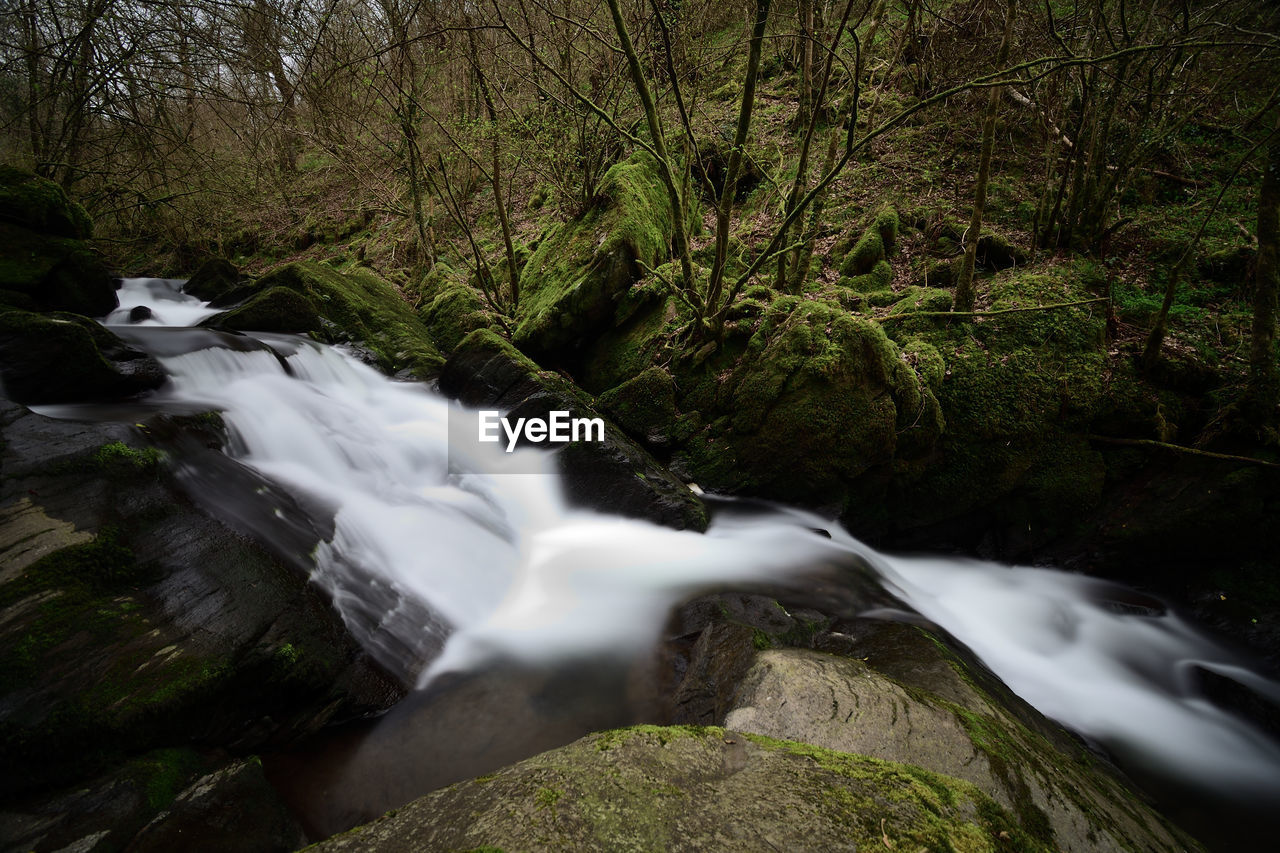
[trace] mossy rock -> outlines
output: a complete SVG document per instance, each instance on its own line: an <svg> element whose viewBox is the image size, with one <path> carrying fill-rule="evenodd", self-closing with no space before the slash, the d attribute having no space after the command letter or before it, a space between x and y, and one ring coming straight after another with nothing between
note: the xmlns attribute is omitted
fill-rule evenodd
<svg viewBox="0 0 1280 853"><path fill-rule="evenodd" d="M465 336L478 329L500 330L502 324L479 292L444 263L438 263L411 289L411 295L418 300L417 313L436 344L446 352L451 351Z"/></svg>
<svg viewBox="0 0 1280 853"><path fill-rule="evenodd" d="M868 274L882 261L886 260L886 249L884 241L880 233L876 228L872 227L865 231L841 263L840 268L841 274L852 277Z"/></svg>
<svg viewBox="0 0 1280 853"><path fill-rule="evenodd" d="M223 258L213 258L203 262L183 287L184 292L207 302L226 295L235 289L241 281L240 272L231 262Z"/></svg>
<svg viewBox="0 0 1280 853"><path fill-rule="evenodd" d="M17 401L32 404L112 399L137 393L157 387L165 381L164 373L153 359L129 348L113 334L90 319L68 314L45 315L14 309L0 309L0 373L7 394Z"/></svg>
<svg viewBox="0 0 1280 853"><path fill-rule="evenodd" d="M284 286L275 286L262 291L240 306L217 316L218 326L240 330L296 333L319 332L323 329L321 318L313 301L305 294Z"/></svg>
<svg viewBox="0 0 1280 853"><path fill-rule="evenodd" d="M81 205L69 199L63 189L56 183L12 166L0 166L0 220L46 235L84 240L92 237L92 221Z"/></svg>
<svg viewBox="0 0 1280 853"><path fill-rule="evenodd" d="M391 285L367 269L355 265L341 271L324 264L304 261L287 264L264 275L249 290L239 289L231 293L252 296L239 307L207 319L203 325L244 330L308 332L328 343L357 342L374 353L380 368L389 373L406 371L419 378L430 378L444 362L429 333L399 292Z"/></svg>
<svg viewBox="0 0 1280 853"><path fill-rule="evenodd" d="M950 311L952 303L952 295L950 291L934 288L911 286L904 291L892 307L890 314L898 314L916 312L927 312Z"/></svg>
<svg viewBox="0 0 1280 853"><path fill-rule="evenodd" d="M882 259L876 263L867 273L843 277L839 282L844 286L858 293L868 294L889 289L893 279L893 272L889 263Z"/></svg>
<svg viewBox="0 0 1280 853"><path fill-rule="evenodd" d="M78 239L40 234L26 228L0 221L0 289L23 294L42 310L63 310L96 317L110 313L118 304L113 280L108 269L87 244Z"/></svg>
<svg viewBox="0 0 1280 853"><path fill-rule="evenodd" d="M724 421L715 421L688 443L688 460L695 478L704 485L725 486L784 499L814 502L840 500L847 483L874 466L891 462L904 440L923 449L934 442L943 428L936 401L877 323L850 315L835 303L792 298L776 300L727 376L719 379L716 366L704 381L717 390L715 396L696 400L704 414L709 406L728 414ZM690 389L696 384L691 377L681 385Z"/></svg>
<svg viewBox="0 0 1280 853"><path fill-rule="evenodd" d="M763 839L778 850L873 850L889 843L902 850L1022 851L1036 853L1054 849L1024 832L1011 814L968 783L914 767L713 727L638 727L595 734L486 776L434 792L369 824L318 844L320 853L384 849L497 850L605 849L642 851L759 850Z"/></svg>
<svg viewBox="0 0 1280 853"><path fill-rule="evenodd" d="M892 252L896 245L900 223L898 211L892 206L886 206L877 213L872 226L878 233L887 254Z"/></svg>
<svg viewBox="0 0 1280 853"><path fill-rule="evenodd" d="M646 519L678 529L705 530L708 520L705 506L693 492L595 408L592 398L559 373L544 370L507 341L485 328L469 334L454 350L440 375L440 390L472 408L499 408L512 418L527 417L546 418L550 411L570 411L573 417L601 417L605 424L603 441L585 440L560 445L557 452L565 495L571 504L600 511Z"/></svg>
<svg viewBox="0 0 1280 853"><path fill-rule="evenodd" d="M672 428L677 418L675 381L667 371L655 366L649 368L633 378L600 395L598 403L621 427L638 440L651 444L667 444L667 434Z"/></svg>
<svg viewBox="0 0 1280 853"><path fill-rule="evenodd" d="M611 326L617 304L647 268L657 268L669 258L673 224L667 196L651 158L640 153L614 166L604 176L596 202L578 218L556 228L543 239L522 270L514 341L520 348L538 357L556 356L573 351Z"/></svg>

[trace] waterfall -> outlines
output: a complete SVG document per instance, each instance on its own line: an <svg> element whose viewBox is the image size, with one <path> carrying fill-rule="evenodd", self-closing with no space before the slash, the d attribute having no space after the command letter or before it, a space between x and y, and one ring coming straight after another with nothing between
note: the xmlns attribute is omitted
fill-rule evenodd
<svg viewBox="0 0 1280 853"><path fill-rule="evenodd" d="M442 673L477 670L502 659L536 662L640 655L657 640L671 608L700 590L787 581L798 584L818 566L868 567L910 608L966 645L1015 692L1050 717L1135 764L1244 795L1280 802L1280 746L1252 725L1214 706L1196 690L1199 672L1228 677L1273 700L1280 700L1280 686L1253 672L1244 660L1148 596L1080 575L949 558L903 558L878 553L820 516L783 507L751 514L719 513L704 535L567 507L549 454L523 449L525 474L491 474L497 459L477 459L448 447L449 402L422 384L392 381L336 349L285 336L258 335L259 343L236 350L215 346L207 335L189 347L171 346L159 357L173 380L157 404L220 410L232 438L228 450L241 464L332 515L332 536L317 543L311 556L312 579L326 590L358 640L391 669L426 682ZM161 280L126 280L112 325L128 320L126 307L162 297L149 325L193 323L211 312Z"/></svg>

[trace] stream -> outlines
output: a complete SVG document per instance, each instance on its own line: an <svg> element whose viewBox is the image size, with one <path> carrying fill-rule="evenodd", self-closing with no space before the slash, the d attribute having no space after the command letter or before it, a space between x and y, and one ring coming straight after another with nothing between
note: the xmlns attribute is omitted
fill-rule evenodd
<svg viewBox="0 0 1280 853"><path fill-rule="evenodd" d="M1228 680L1280 706L1280 684L1263 676L1242 656L1149 595L1085 576L947 557L904 557L878 553L821 516L786 507L715 501L712 526L704 535L571 508L562 499L551 453L520 449L522 474L494 474L498 461L448 447L450 402L424 384L392 381L343 350L283 335L236 336L189 327L215 312L180 292L181 281L128 278L120 292L120 308L104 321L129 342L158 356L172 381L142 403L152 411L221 411L231 439L225 453L293 498L273 503L271 493L237 494L197 460L171 459L180 482L212 511L294 556L331 598L352 634L381 665L418 689L377 723L324 737L324 761L282 755L272 778L299 778L287 798L324 803L308 821L313 832L347 824L443 784L490 770L602 727L644 720L648 699L635 671L658 643L673 607L705 591L830 585L855 572L873 576L902 607L871 611L869 617L925 620L964 644L1017 695L1106 753L1193 833L1216 821L1272 821L1280 798L1280 744L1255 724L1209 701L1201 687L1206 676ZM86 406L37 408L52 416L83 416ZM130 323L132 307L151 307L151 318ZM866 607L850 595L848 616Z"/></svg>

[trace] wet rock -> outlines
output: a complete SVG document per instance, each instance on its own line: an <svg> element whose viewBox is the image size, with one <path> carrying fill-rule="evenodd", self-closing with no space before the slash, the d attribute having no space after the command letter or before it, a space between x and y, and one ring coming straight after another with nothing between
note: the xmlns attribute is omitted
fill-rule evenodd
<svg viewBox="0 0 1280 853"><path fill-rule="evenodd" d="M182 288L184 292L207 302L217 299L231 292L240 284L241 278L239 270L225 258L214 258L203 262Z"/></svg>
<svg viewBox="0 0 1280 853"><path fill-rule="evenodd" d="M166 380L163 370L153 358L128 346L112 333L86 317L62 313L46 315L13 309L0 310L0 377L8 394L14 399L33 404L120 398L159 387Z"/></svg>
<svg viewBox="0 0 1280 853"><path fill-rule="evenodd" d="M126 849L130 853L165 853L176 850L199 853L284 853L297 849L305 843L304 835L264 776L260 762L254 758L237 762L201 778L179 794L165 811L156 816L132 841Z"/></svg>
<svg viewBox="0 0 1280 853"><path fill-rule="evenodd" d="M131 309L129 315L129 321L134 323L143 321L151 318L153 312L148 306L139 305Z"/></svg>
<svg viewBox="0 0 1280 853"><path fill-rule="evenodd" d="M761 650L738 686L723 725L729 729L814 744L826 748L896 762L906 762L972 783L1015 816L1022 830L1051 850L1084 851L1196 849L1197 845L1140 801L1116 775L1059 732L1053 741L1040 730L1054 730L1042 717L1030 726L970 680L957 661L951 661L930 638L913 628L895 625L871 630L851 643L850 650L867 660L800 649ZM1030 720L1038 715L1023 705L1021 714Z"/></svg>
<svg viewBox="0 0 1280 853"><path fill-rule="evenodd" d="M602 511L647 519L679 529L704 530L708 521L704 505L686 486L607 420L604 441L579 441L562 446L559 455L566 493L572 503ZM439 380L441 391L471 407L496 407L507 411L510 417L544 417L553 410L568 410L576 417L599 417L589 397L560 375L543 370L508 343L488 330L477 330L461 342L444 367Z"/></svg>
<svg viewBox="0 0 1280 853"><path fill-rule="evenodd" d="M0 549L0 765L0 797L69 784L156 747L191 744L247 751L290 741L325 724L383 709L403 694L359 651L340 619L307 580L270 551L200 512L173 488L164 458L131 425L53 420L4 400L0 412L4 451L0 456L0 514L33 533Z"/></svg>

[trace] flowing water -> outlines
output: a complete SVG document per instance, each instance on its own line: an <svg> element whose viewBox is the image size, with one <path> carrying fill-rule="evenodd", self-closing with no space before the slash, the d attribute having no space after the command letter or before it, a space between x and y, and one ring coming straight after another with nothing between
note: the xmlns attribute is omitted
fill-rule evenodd
<svg viewBox="0 0 1280 853"><path fill-rule="evenodd" d="M1200 688L1207 673L1245 686L1255 695L1280 705L1280 686L1253 671L1248 662L1149 596L1079 575L950 558L904 558L877 553L822 517L782 507L747 513L719 511L705 536L567 507L549 453L524 460L532 474L489 474L496 460L470 458L447 443L450 403L422 384L391 381L338 350L287 336L240 338L154 327L192 324L212 312L165 280L127 279L109 325L158 355L173 380L151 403L184 411L220 410L231 434L228 454L294 499L267 508L274 517L251 525L260 536L302 526L322 539L311 554L299 553L359 641L386 667L421 687L406 709L447 693L425 725L438 743L451 726L470 726L523 682L533 697L556 695L553 705L515 721L498 712L486 728L490 762L513 760L596 727L630 721L619 700L630 688L613 663L639 660L657 643L672 607L701 591L780 583L802 585L817 572L873 572L889 593L964 644L1024 700L1114 755L1131 774L1169 801L1214 798L1266 808L1280 805L1280 745L1251 723L1211 703ZM430 786L479 770L460 753L440 776L406 781L407 788ZM373 757L413 750L403 727ZM153 319L127 326L128 309L143 303L153 308ZM213 485L195 464L176 459L189 482ZM351 761L376 740L362 737L342 747ZM525 727L509 744L494 733ZM570 707L580 693L586 710L575 717ZM299 504L314 518L297 522Z"/></svg>

